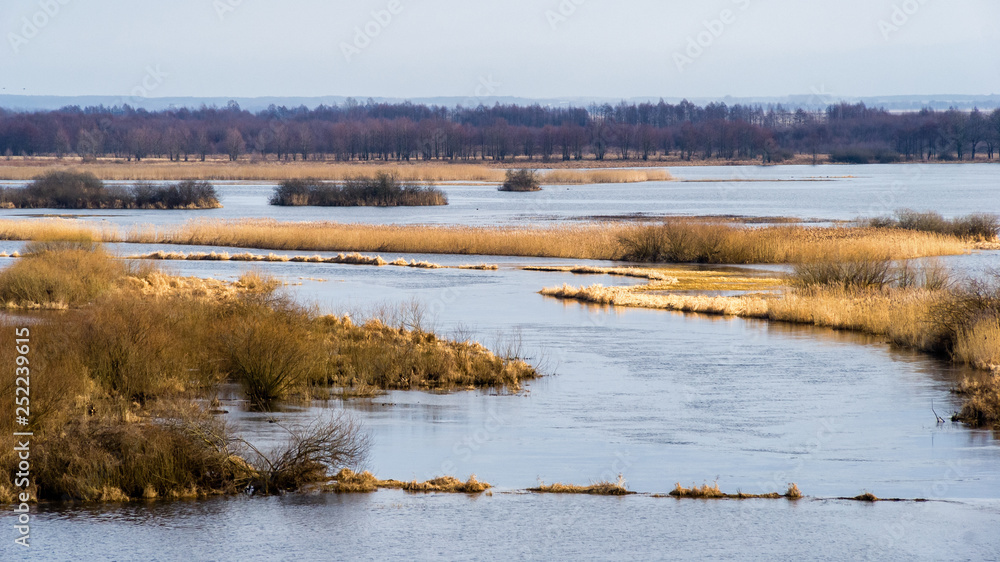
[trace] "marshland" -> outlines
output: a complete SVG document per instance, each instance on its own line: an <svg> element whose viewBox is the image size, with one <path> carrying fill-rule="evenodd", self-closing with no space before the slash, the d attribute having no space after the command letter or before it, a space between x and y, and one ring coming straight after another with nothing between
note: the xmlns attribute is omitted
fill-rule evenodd
<svg viewBox="0 0 1000 562"><path fill-rule="evenodd" d="M934 167L844 166L833 179L810 167L670 169L671 181L559 186L522 194L498 192L495 185L433 178L450 204L439 207L279 207L268 204L278 182L213 183L222 208L177 210L0 211L1 253L0 292L10 326L30 321L39 355L39 413L38 466L67 475L41 495L38 526L54 536L103 531L113 543L143 541L136 555L174 555L199 532L187 523L221 520L232 537L206 546L206 557L248 552L239 542L277 518L299 530L278 543L307 551L321 539L317 519L342 527L344 552L365 555L367 543L388 532L416 551L461 555L449 526L456 517L483 520L499 534L524 538L497 547L505 556L535 555L552 533L586 544L619 539L642 523L646 536L623 542L622 553L641 555L642 545L665 540L692 548L711 540L707 528L743 529L751 516L758 535L805 555L787 531L808 532L811 543L859 557L884 555L886 526L894 522L894 548L913 555L989 554L993 538L962 523L998 524L1000 440L989 415L995 389L989 368L997 363L996 249L993 190L1000 175L991 168L958 165L943 175ZM585 298L552 298L540 290L598 286L629 298L762 305L762 313ZM314 457L319 464L281 464L285 451L347 435L341 456ZM932 501L870 504L844 500L869 490L878 496ZM800 222L741 224L720 215L790 217ZM97 455L117 461L102 481L89 476ZM156 329L136 344L125 313ZM246 356L278 348L269 372ZM601 517L606 527L581 529L573 513ZM419 538L410 533L416 520L443 530ZM57 374L60 393L45 385L44 371ZM88 275L60 281L60 272L86 269ZM946 193L958 175L963 197ZM289 379L268 382L267 372L289 373ZM716 492L739 502L707 503ZM973 401L984 416L960 414ZM802 499L782 501L794 484ZM965 537L959 546L941 539L954 534Z"/></svg>

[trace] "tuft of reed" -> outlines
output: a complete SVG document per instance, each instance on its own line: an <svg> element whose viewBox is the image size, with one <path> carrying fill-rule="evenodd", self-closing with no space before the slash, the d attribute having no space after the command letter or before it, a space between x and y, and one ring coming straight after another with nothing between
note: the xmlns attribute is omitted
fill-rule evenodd
<svg viewBox="0 0 1000 562"><path fill-rule="evenodd" d="M627 489L623 476L619 475L618 480L614 482L608 481L599 481L587 486L557 483L549 485L540 484L538 487L528 489L528 491L538 493L561 494L582 494L612 496L621 496L635 494Z"/></svg>
<svg viewBox="0 0 1000 562"><path fill-rule="evenodd" d="M440 477L423 482L413 481L407 482L395 480L380 480L367 471L361 473L357 473L349 469L342 469L334 478L334 482L324 489L336 493L370 493L382 489L398 489L415 493L450 493L479 494L493 487L488 483L479 481L473 474L464 482L456 478L449 476Z"/></svg>
<svg viewBox="0 0 1000 562"><path fill-rule="evenodd" d="M960 421L975 427L985 427L992 426L1000 429L1000 371L994 370L990 375L979 379L965 379L953 392L965 397L965 401L960 412L953 416L953 421Z"/></svg>
<svg viewBox="0 0 1000 562"><path fill-rule="evenodd" d="M850 498L857 501L873 503L881 500L871 492L866 491L860 495Z"/></svg>
<svg viewBox="0 0 1000 562"><path fill-rule="evenodd" d="M679 483L675 483L675 489L671 491L668 495L679 499L735 499L739 500L748 499L778 499L783 498L791 500L801 499L802 495L797 485L793 483L789 484L788 488L785 494L774 493L756 494L748 494L741 492L733 494L723 492L719 487L717 481L711 485L706 483L701 486L694 485L690 488L685 488Z"/></svg>

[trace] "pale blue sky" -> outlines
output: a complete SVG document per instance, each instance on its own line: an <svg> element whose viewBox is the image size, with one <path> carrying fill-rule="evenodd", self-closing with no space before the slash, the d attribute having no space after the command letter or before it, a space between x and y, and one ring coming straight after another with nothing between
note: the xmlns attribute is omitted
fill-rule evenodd
<svg viewBox="0 0 1000 562"><path fill-rule="evenodd" d="M148 96L304 96L337 95L407 97L484 95L538 97L582 96L631 97L775 96L821 92L839 96L952 93L957 94L1000 94L1000 2L991 0L845 0L818 2L799 0L624 1L594 0L372 0L341 2L307 0L4 0L0 6L0 85L6 94L129 95L144 87ZM385 26L374 21L372 11L397 10ZM375 36L356 39L356 26ZM699 36L704 47L686 50Z"/></svg>

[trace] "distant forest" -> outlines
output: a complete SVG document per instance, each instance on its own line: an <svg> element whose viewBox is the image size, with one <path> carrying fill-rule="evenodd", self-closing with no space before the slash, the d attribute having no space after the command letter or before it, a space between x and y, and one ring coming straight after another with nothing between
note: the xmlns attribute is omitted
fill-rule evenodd
<svg viewBox="0 0 1000 562"><path fill-rule="evenodd" d="M176 109L152 112L127 106L67 107L54 111L24 113L0 109L0 152L6 156L77 155L85 160L109 156L129 160L156 157L180 161L221 154L235 161L241 158L295 160L493 160L655 160L660 158L783 161L798 155L828 155L832 161L859 163L934 160L969 160L985 154L991 160L1000 149L1000 109L988 113L953 110L894 113L860 104L834 104L821 112L717 103L701 107L688 102L593 105L587 108L504 105L455 108L409 104L359 103L352 100L340 106L320 106L315 109L274 107L255 113L243 110L233 101L225 108Z"/></svg>

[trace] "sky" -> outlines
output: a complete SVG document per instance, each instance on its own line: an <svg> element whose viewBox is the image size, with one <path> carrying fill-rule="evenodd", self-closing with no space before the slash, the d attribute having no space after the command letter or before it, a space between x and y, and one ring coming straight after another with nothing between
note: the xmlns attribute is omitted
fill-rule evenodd
<svg viewBox="0 0 1000 562"><path fill-rule="evenodd" d="M707 1L597 0L143 0L5 0L0 5L0 94L236 97L345 95L354 97L513 96L536 98L581 97L752 97L818 94L849 97L916 94L1000 94L1000 3L995 0L711 0Z"/></svg>

